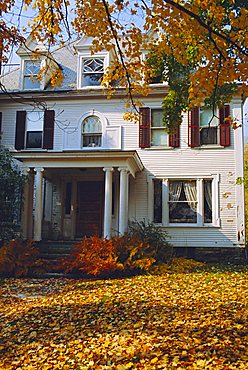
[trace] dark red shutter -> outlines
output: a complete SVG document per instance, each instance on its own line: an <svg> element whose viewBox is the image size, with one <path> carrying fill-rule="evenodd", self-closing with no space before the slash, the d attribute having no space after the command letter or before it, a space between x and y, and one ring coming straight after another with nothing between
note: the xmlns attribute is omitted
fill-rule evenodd
<svg viewBox="0 0 248 370"><path fill-rule="evenodd" d="M220 145L223 146L230 146L231 142L230 137L230 121L224 119L230 117L230 105L226 105L226 106L220 108L219 111L219 117L220 135Z"/></svg>
<svg viewBox="0 0 248 370"><path fill-rule="evenodd" d="M188 112L188 145L192 148L197 147L200 145L199 138L199 108L197 107L198 108L193 108L192 110Z"/></svg>
<svg viewBox="0 0 248 370"><path fill-rule="evenodd" d="M175 148L180 147L180 126L178 126L175 133L174 134L170 134L169 137L169 146L173 147Z"/></svg>
<svg viewBox="0 0 248 370"><path fill-rule="evenodd" d="M16 131L15 144L15 148L18 150L24 149L25 134L26 120L26 111L17 111L16 114Z"/></svg>
<svg viewBox="0 0 248 370"><path fill-rule="evenodd" d="M150 113L150 108L146 107L142 107L144 108L140 108L139 130L139 147L142 148L146 148L150 147L150 120L151 122Z"/></svg>
<svg viewBox="0 0 248 370"><path fill-rule="evenodd" d="M46 149L53 149L54 133L54 127L55 115L55 111L53 110L45 110L44 115L44 129L43 144L43 148Z"/></svg>

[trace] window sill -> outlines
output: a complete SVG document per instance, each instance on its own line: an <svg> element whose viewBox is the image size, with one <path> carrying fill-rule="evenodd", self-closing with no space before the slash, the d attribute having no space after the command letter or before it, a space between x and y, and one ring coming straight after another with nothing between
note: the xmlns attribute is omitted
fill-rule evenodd
<svg viewBox="0 0 248 370"><path fill-rule="evenodd" d="M160 223L156 223L155 225L159 227L168 228L201 228L205 229L208 228L220 228L220 225L208 224L203 225L193 224L186 223L176 224L170 224L164 225Z"/></svg>
<svg viewBox="0 0 248 370"><path fill-rule="evenodd" d="M169 146L153 146L148 148L144 148L142 149L148 150L153 150L151 151L156 150L173 150L176 148ZM139 148L141 149L143 148Z"/></svg>
<svg viewBox="0 0 248 370"><path fill-rule="evenodd" d="M104 90L105 88L103 86L99 85L90 85L88 86L78 86L78 89L81 90L91 90L89 89L98 90L102 90L100 89Z"/></svg>
<svg viewBox="0 0 248 370"><path fill-rule="evenodd" d="M48 151L48 149L38 148L30 148L26 149L25 147L25 149L21 149L21 151L30 152L44 152Z"/></svg>
<svg viewBox="0 0 248 370"><path fill-rule="evenodd" d="M216 144L213 144L209 145L203 145L196 147L190 149L193 149L198 150L213 149L223 149L226 147Z"/></svg>

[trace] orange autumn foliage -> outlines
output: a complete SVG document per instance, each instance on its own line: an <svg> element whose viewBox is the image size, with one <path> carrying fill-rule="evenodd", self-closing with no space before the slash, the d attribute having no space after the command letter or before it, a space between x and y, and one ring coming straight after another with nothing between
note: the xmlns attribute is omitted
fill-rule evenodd
<svg viewBox="0 0 248 370"><path fill-rule="evenodd" d="M34 241L30 240L26 241L16 240L11 240L10 242L3 245L0 249L0 276L9 276L22 277L34 272L35 270L39 270L43 265L43 261L39 259L39 250L35 245Z"/></svg>
<svg viewBox="0 0 248 370"><path fill-rule="evenodd" d="M92 236L89 238L84 237L84 238L73 246L70 256L59 261L59 267L63 269L66 273L80 271L93 276L99 276L112 273L117 271L128 270L148 270L155 261L151 253L148 253L149 245L135 238L131 238L125 235L120 237L114 237L110 239L100 238L97 236Z"/></svg>

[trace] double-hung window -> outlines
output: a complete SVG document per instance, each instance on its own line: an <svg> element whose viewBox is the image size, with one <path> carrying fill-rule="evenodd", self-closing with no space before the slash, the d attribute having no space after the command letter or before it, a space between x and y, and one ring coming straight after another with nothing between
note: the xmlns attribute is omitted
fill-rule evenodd
<svg viewBox="0 0 248 370"><path fill-rule="evenodd" d="M165 130L164 124L163 121L163 110L161 109L151 109L151 146L164 146L168 145L168 136Z"/></svg>
<svg viewBox="0 0 248 370"><path fill-rule="evenodd" d="M205 145L218 144L219 140L218 136L219 132L218 129L219 121L216 109L214 112L210 109L206 109L200 108L199 110L199 114L200 136L200 145Z"/></svg>
<svg viewBox="0 0 248 370"><path fill-rule="evenodd" d="M201 108L197 107L190 111L188 116L189 122L189 129L188 134L189 142L189 146L193 148L203 146L219 145L224 147L231 146L230 123L230 108L229 104L214 110L206 108L205 107Z"/></svg>
<svg viewBox="0 0 248 370"><path fill-rule="evenodd" d="M44 116L44 112L40 111L30 111L32 112L27 112L26 119L26 147L27 149L34 148L42 148L43 144L42 140L43 138L43 132Z"/></svg>
<svg viewBox="0 0 248 370"><path fill-rule="evenodd" d="M82 58L82 72L81 83L81 87L90 86L97 86L101 85L101 80L103 76L104 70L104 58L98 58L94 57L96 58Z"/></svg>
<svg viewBox="0 0 248 370"><path fill-rule="evenodd" d="M139 132L139 148L148 148L152 147L160 149L167 147L179 148L180 144L180 127L178 127L175 133L171 134L167 134L165 128L163 121L163 110L158 108L141 107L140 109Z"/></svg>
<svg viewBox="0 0 248 370"><path fill-rule="evenodd" d="M184 180L180 181L176 180L169 181L169 199L168 203L169 213L169 223L197 223L197 189L195 180Z"/></svg>
<svg viewBox="0 0 248 370"><path fill-rule="evenodd" d="M218 199L217 190L218 176L214 175L211 177L186 178L174 179L153 179L153 218L154 222L167 226L218 226L218 219L217 215L218 211Z"/></svg>
<svg viewBox="0 0 248 370"><path fill-rule="evenodd" d="M46 110L42 111L16 111L16 125L15 146L16 150L31 149L53 149L54 136L55 114L55 110Z"/></svg>
<svg viewBox="0 0 248 370"><path fill-rule="evenodd" d="M38 61L24 61L24 65L23 84L23 88L26 90L40 89L40 83L38 79L37 78L38 74L40 71L40 62Z"/></svg>

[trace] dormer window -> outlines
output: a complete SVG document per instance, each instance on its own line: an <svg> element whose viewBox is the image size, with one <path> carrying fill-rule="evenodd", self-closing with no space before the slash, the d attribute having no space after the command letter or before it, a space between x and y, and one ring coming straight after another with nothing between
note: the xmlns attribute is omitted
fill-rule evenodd
<svg viewBox="0 0 248 370"><path fill-rule="evenodd" d="M82 147L94 148L95 147L101 147L102 143L102 125L99 117L95 116L96 115L91 115L84 119L82 125Z"/></svg>
<svg viewBox="0 0 248 370"><path fill-rule="evenodd" d="M82 87L89 86L98 86L101 84L101 80L104 72L104 58L83 58L82 61L82 76L81 85Z"/></svg>
<svg viewBox="0 0 248 370"><path fill-rule="evenodd" d="M40 71L40 62L38 61L25 61L24 64L23 86L23 88L26 90L40 89L40 82L37 78L37 76Z"/></svg>

